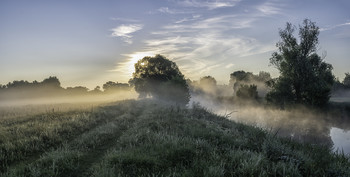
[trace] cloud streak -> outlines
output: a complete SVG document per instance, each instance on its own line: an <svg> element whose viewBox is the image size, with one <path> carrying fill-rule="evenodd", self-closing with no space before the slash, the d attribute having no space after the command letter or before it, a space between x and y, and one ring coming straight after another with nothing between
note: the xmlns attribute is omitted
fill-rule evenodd
<svg viewBox="0 0 350 177"><path fill-rule="evenodd" d="M272 15L281 14L282 10L280 7L282 5L279 3L275 3L272 1L268 1L266 2L256 8L265 15Z"/></svg>
<svg viewBox="0 0 350 177"><path fill-rule="evenodd" d="M182 0L184 1L179 1L178 3L183 6L188 7L202 8L206 8L210 10L217 9L217 8L232 7L236 5L240 0L205 0Z"/></svg>
<svg viewBox="0 0 350 177"><path fill-rule="evenodd" d="M122 39L122 40L128 44L132 44L132 34L142 29L143 27L143 25L141 24L129 24L127 25L123 24L117 27L112 29L112 34L110 34L114 37L118 37Z"/></svg>
<svg viewBox="0 0 350 177"><path fill-rule="evenodd" d="M157 11L161 13L170 14L174 15L177 14L185 14L194 13L191 11L179 10L175 9L171 9L168 7L162 7L157 10Z"/></svg>
<svg viewBox="0 0 350 177"><path fill-rule="evenodd" d="M128 18L121 18L119 17L115 18L113 17L109 19L116 21L128 22L135 23L139 22L139 20Z"/></svg>
<svg viewBox="0 0 350 177"><path fill-rule="evenodd" d="M329 27L325 28L321 28L320 31L325 31L332 30L336 28L350 25L350 22L346 22L346 23L339 24Z"/></svg>
<svg viewBox="0 0 350 177"><path fill-rule="evenodd" d="M174 8L162 7L157 10L158 13L172 14L175 18L178 13L181 18L177 19L172 18L172 22L162 26L157 30L150 32L150 38L143 41L144 46L136 51L125 55L128 56L139 56L140 53L162 54L177 63L184 74L193 78L199 78L205 75L210 75L217 72L226 72L234 67L239 63L253 55L257 55L275 50L274 43L268 44L262 42L255 38L248 35L242 35L241 30L250 31L251 28L255 28L254 23L262 17L281 13L280 5L273 3L273 1L268 1L259 6L252 6L253 13L248 14L244 13L226 13L219 15L204 15L200 12L226 7L233 7L240 1L213 1L183 0L181 1L174 1L183 6L188 7L183 11L179 11ZM126 60L126 62L120 63L118 71L127 71L122 68L131 67L134 60ZM184 12L188 10L194 11L196 15L189 15Z"/></svg>
<svg viewBox="0 0 350 177"><path fill-rule="evenodd" d="M197 78L209 74L218 67L226 68L228 69L234 66L232 59L254 55L274 50L274 45L265 45L261 43L256 39L251 37L235 35L234 31L252 27L251 26L255 19L241 17L237 19L237 15L223 15L201 19L198 18L190 21L185 21L187 24L176 22L165 26L159 31L153 32L153 39L144 41L145 47L143 48L143 52L150 51L154 53L166 54L170 58L174 60L181 68L185 74Z"/></svg>

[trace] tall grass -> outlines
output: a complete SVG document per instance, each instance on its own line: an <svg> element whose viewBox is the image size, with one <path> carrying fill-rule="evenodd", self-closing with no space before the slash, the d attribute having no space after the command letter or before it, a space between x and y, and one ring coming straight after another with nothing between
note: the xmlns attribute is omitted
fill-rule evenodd
<svg viewBox="0 0 350 177"><path fill-rule="evenodd" d="M329 148L315 145L298 143L292 140L279 138L262 129L234 122L211 113L197 104L190 108L185 108L174 105L170 105L148 100L139 101L129 100L102 106L91 111L82 111L44 114L17 121L7 124L1 124L2 141L0 147L7 149L5 156L1 156L2 163L2 176L350 176L350 167L349 156L333 153ZM37 142L34 146L28 142ZM14 155L19 152L19 156Z"/></svg>

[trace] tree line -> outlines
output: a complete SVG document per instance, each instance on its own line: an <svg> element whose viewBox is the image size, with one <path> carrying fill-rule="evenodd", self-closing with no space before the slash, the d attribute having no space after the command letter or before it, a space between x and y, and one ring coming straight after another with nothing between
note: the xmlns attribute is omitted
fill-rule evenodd
<svg viewBox="0 0 350 177"><path fill-rule="evenodd" d="M59 79L55 76L51 76L47 78L40 82L36 80L31 82L24 80L16 80L5 85L0 85L0 100L12 99L33 98L63 96L77 96L106 94L111 93L123 91L129 91L133 88L127 83L121 83L117 82L109 81L102 85L102 90L100 86L96 86L93 90L89 90L86 86L79 86L63 88Z"/></svg>

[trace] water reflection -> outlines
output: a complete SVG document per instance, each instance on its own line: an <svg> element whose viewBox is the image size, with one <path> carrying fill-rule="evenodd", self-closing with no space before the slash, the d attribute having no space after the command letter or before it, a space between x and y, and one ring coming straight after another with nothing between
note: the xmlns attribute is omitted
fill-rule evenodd
<svg viewBox="0 0 350 177"><path fill-rule="evenodd" d="M350 131L341 129L340 128L332 127L330 131L330 135L332 138L334 145L334 150L341 152L342 151L347 154L350 154Z"/></svg>
<svg viewBox="0 0 350 177"><path fill-rule="evenodd" d="M283 137L288 137L297 141L323 145L331 147L336 151L338 149L343 149L344 153L350 153L350 132L348 131L350 128L350 118L340 112L331 112L323 113L315 112L305 109L298 109L286 111L278 110L272 110L268 108L240 107L236 113L232 115L232 119L236 121L259 126L278 134Z"/></svg>
<svg viewBox="0 0 350 177"><path fill-rule="evenodd" d="M289 111L275 110L267 108L255 107L239 107L238 110L231 118L236 121L258 126L268 130L279 135L279 136L286 137L302 142L325 145L325 146L332 147L333 145L332 139L330 135L330 129L332 126L331 119L328 119L327 116L323 116L316 113L312 113L306 110L297 110Z"/></svg>

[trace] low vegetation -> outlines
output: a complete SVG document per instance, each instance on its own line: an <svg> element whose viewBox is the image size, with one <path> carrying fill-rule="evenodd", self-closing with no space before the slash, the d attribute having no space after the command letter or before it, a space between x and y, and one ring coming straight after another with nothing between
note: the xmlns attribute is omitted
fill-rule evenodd
<svg viewBox="0 0 350 177"><path fill-rule="evenodd" d="M72 111L50 112L34 115L25 115L0 119L0 176L128 176L350 176L350 157L340 153L334 153L330 149L316 145L298 143L289 139L282 139L275 136L274 132L270 132L254 127L231 121L224 117L211 113L197 104L193 105L189 108L145 99L138 101L132 100L122 101L101 106L98 108Z"/></svg>

